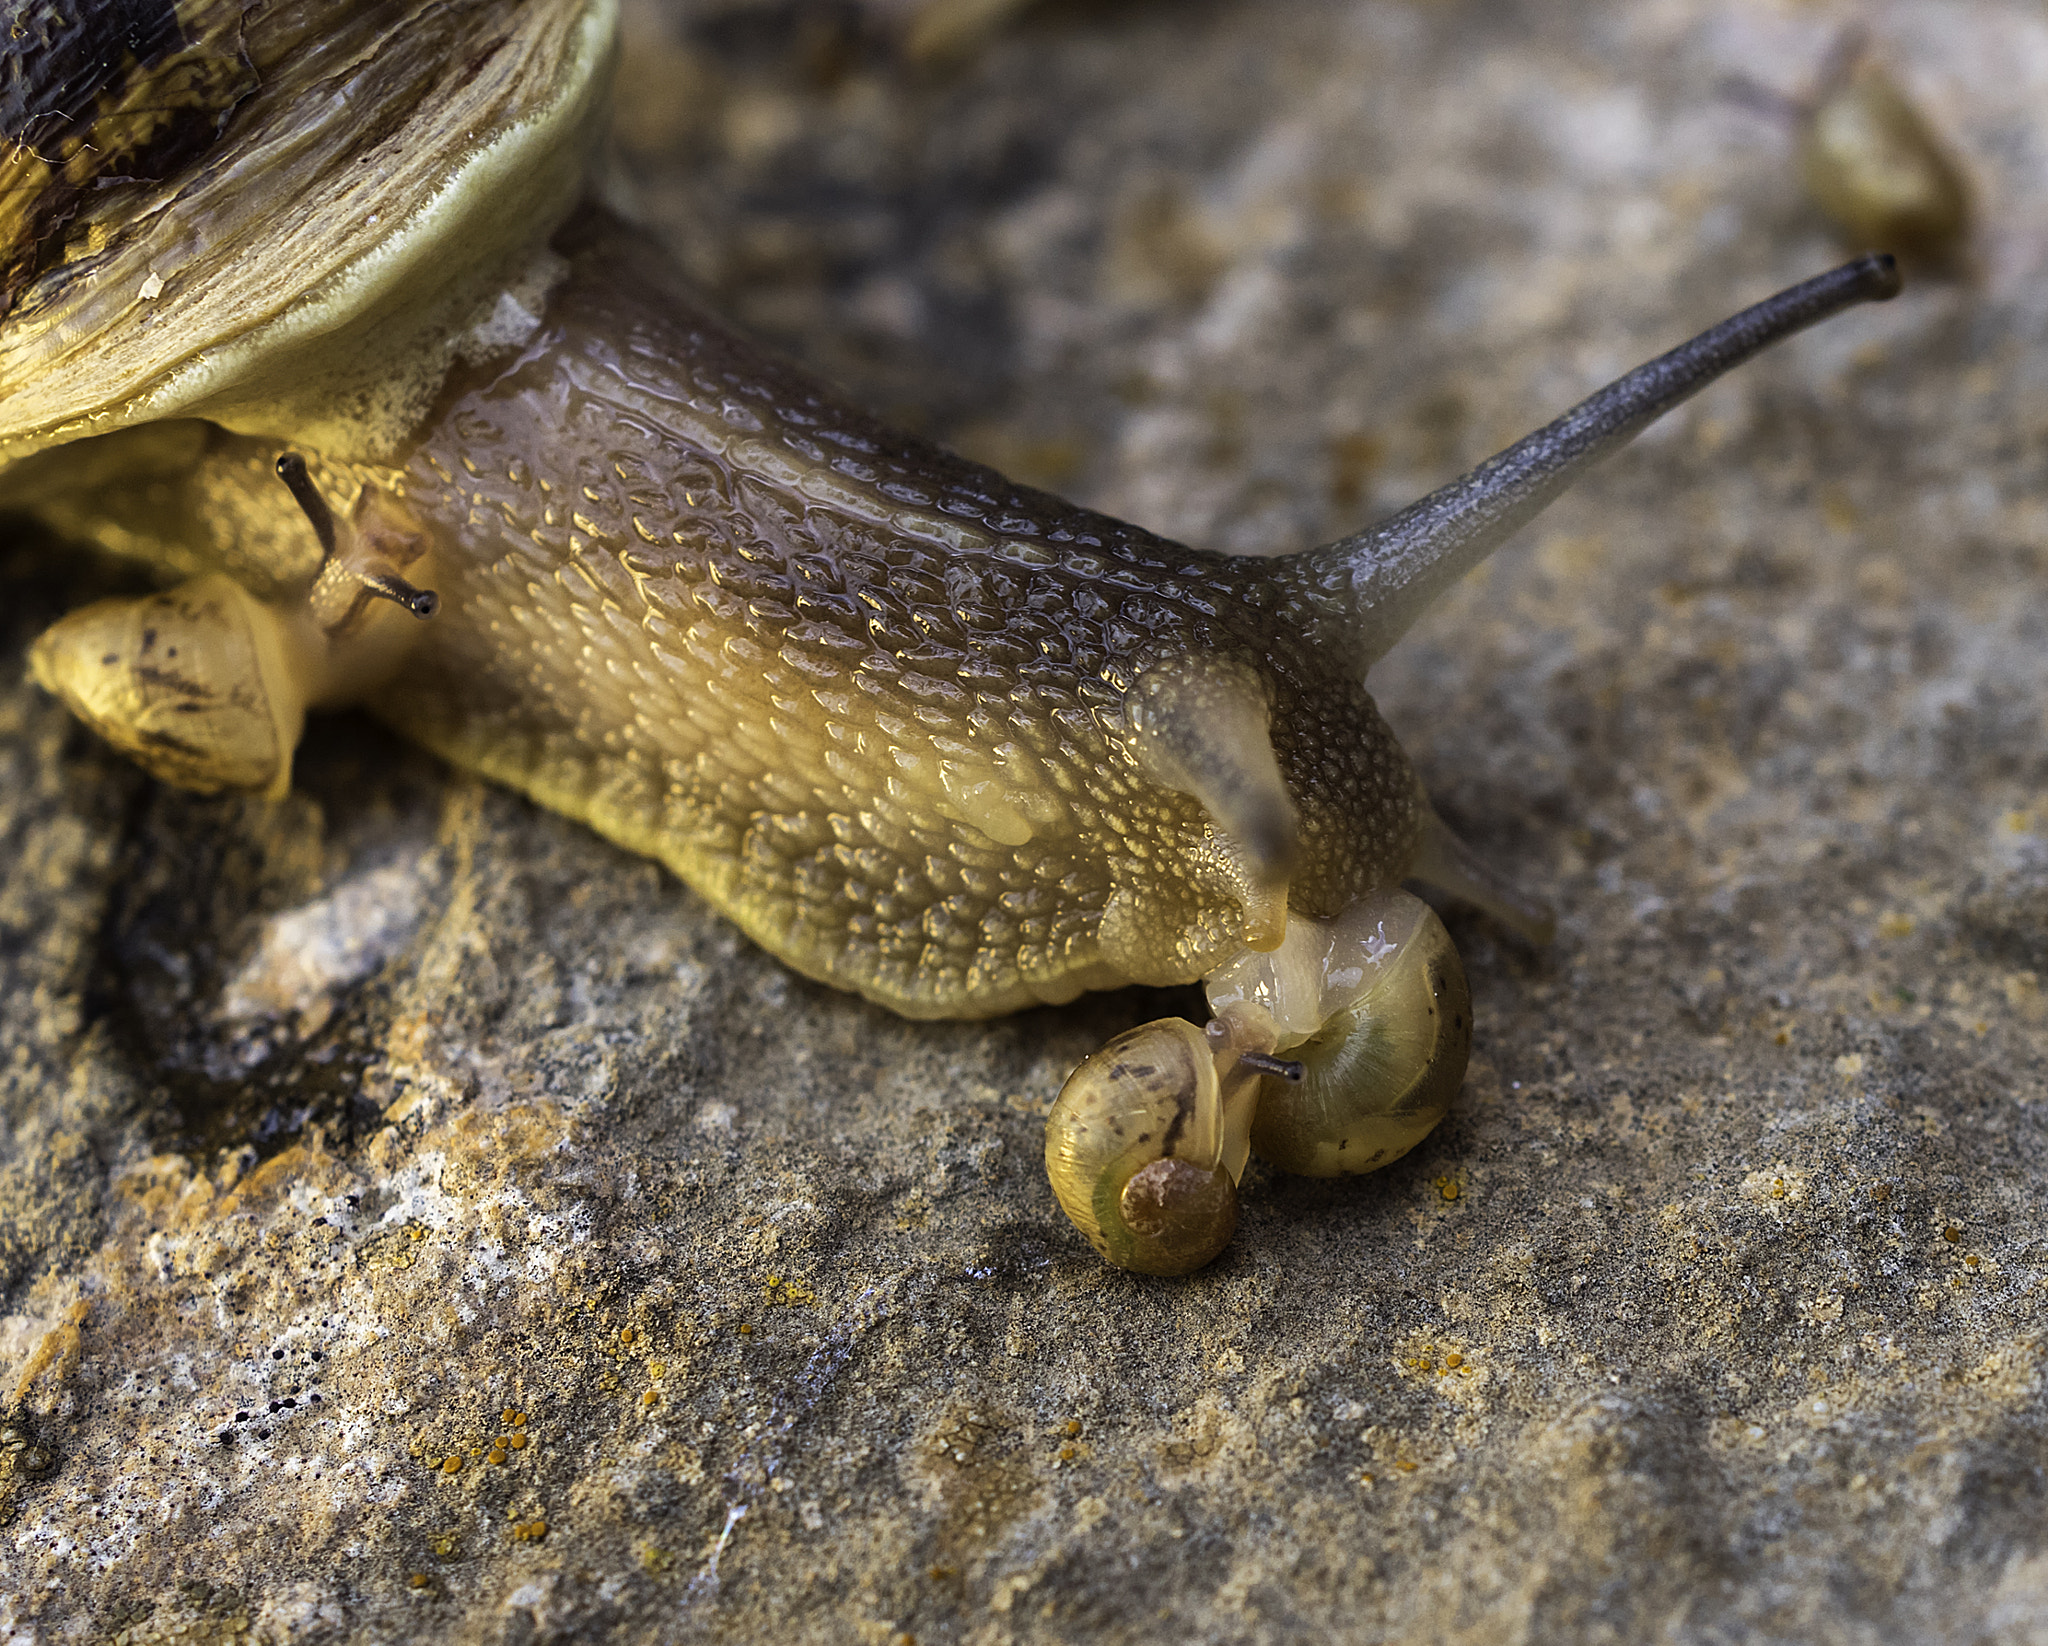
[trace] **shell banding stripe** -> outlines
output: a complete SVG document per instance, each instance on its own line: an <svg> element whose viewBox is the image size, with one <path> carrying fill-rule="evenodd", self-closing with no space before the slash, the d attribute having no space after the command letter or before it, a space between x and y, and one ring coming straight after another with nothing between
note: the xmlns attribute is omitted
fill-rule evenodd
<svg viewBox="0 0 2048 1646"><path fill-rule="evenodd" d="M11 6L12 38L8 41L0 86L0 318L4 318L21 292L64 259L70 224L90 198L100 213L118 193L141 198L165 180L204 162L259 79L243 43L243 6L218 0L123 0L119 3Z"/></svg>

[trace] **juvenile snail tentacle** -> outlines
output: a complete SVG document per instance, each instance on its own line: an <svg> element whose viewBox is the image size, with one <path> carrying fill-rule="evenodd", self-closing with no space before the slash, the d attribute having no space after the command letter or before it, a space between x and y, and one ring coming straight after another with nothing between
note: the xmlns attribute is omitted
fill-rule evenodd
<svg viewBox="0 0 2048 1646"><path fill-rule="evenodd" d="M380 492L365 488L347 531L339 531L331 509L312 480L303 456L289 451L278 457L275 470L312 526L323 552L320 570L306 599L323 634L335 640L362 628L370 599L386 600L421 620L431 618L440 607L436 591L415 587L398 569L419 559L425 547L417 526L403 520Z"/></svg>
<svg viewBox="0 0 2048 1646"><path fill-rule="evenodd" d="M286 452L273 465L321 547L319 570L297 590L264 600L222 571L208 572L155 596L110 598L69 614L38 638L29 655L33 676L111 743L159 778L202 793L251 789L276 800L288 792L293 752L309 709L354 700L364 679L385 676L413 642L414 623L398 620L398 610L424 620L439 610L438 594L416 587L396 570L425 562L425 537L397 502L366 486L344 521L338 521L298 452Z"/></svg>
<svg viewBox="0 0 2048 1646"><path fill-rule="evenodd" d="M1269 1014L1276 1026L1276 1051L1299 1061L1305 1072L1299 1083L1268 1076L1262 1080L1250 1139L1257 1154L1284 1170L1308 1176L1346 1175L1378 1169L1405 1154L1443 1118L1462 1081L1472 1037L1469 992L1454 946L1433 909L1407 892L1390 890L1373 894L1329 922L1297 917L1290 924L1287 940L1272 954L1246 951L1207 981L1211 1008L1221 1014L1255 1004Z"/></svg>
<svg viewBox="0 0 2048 1646"><path fill-rule="evenodd" d="M1263 1053L1271 1047L1274 1026L1260 1007L1234 1005L1202 1029L1180 1017L1161 1019L1119 1034L1081 1064L1066 1082L1046 1123L1046 1170L1063 1210L1105 1258L1121 1267L1159 1276L1185 1274L1213 1260L1235 1232L1238 1214L1236 1186L1247 1161L1253 1104L1265 1078Z"/></svg>
<svg viewBox="0 0 2048 1646"><path fill-rule="evenodd" d="M1298 1060L1283 1059L1269 1053L1248 1051L1240 1055L1240 1066L1299 1085L1306 1077L1306 1065Z"/></svg>

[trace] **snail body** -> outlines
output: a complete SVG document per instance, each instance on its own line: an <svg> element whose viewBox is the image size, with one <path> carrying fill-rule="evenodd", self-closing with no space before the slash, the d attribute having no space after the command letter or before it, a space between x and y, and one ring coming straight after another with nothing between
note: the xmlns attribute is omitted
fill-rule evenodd
<svg viewBox="0 0 2048 1646"><path fill-rule="evenodd" d="M97 402L74 328L81 306L44 239L14 257L13 313L0 325L0 498L189 580L151 603L106 602L60 621L34 648L36 676L153 772L193 788L282 792L306 710L360 702L428 747L661 860L793 968L912 1016L984 1016L1126 984L1212 983L1212 1025L1146 1030L1056 1111L1047 1154L1069 1214L1115 1263L1182 1273L1227 1240L1246 1141L1301 1171L1369 1169L1413 1145L1457 1090L1470 1013L1442 925L1398 886L1419 877L1540 937L1548 914L1488 873L1442 826L1365 687L1366 670L1433 598L1597 459L1723 371L1805 324L1897 289L1888 260L1868 258L1781 294L1631 374L1465 477L1362 535L1279 560L1193 550L1033 491L878 423L701 313L654 246L598 206L561 207L518 246L485 234L478 267L440 268L441 230L393 210L403 255L372 245L310 262L304 291L271 291L245 331L226 328L233 264L175 269L111 317L120 365ZM574 158L591 133L614 19L603 0L540 0L475 16L496 46L464 85L532 82L537 114L464 125L423 215L476 216L468 191L543 128ZM134 277L165 212L124 225L117 211L93 243ZM1120 1141L1138 1063L1180 1126ZM400 368L331 344L383 326L433 342ZM564 201L554 148L517 183L529 204ZM369 137L422 113L424 79L393 73L392 117ZM216 189L219 158L156 185ZM303 380L292 349L317 339Z"/></svg>

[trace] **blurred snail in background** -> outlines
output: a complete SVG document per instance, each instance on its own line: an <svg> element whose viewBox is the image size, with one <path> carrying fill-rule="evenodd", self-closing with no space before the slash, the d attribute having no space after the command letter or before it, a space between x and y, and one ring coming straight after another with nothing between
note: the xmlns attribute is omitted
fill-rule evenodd
<svg viewBox="0 0 2048 1646"><path fill-rule="evenodd" d="M704 314L656 246L583 194L616 43L612 0L458 0L442 5L139 3L115 18L34 19L7 49L13 145L0 216L0 503L161 571L169 588L72 613L35 644L35 677L149 771L188 788L282 794L307 710L357 702L429 748L658 859L794 969L913 1017L983 1017L1121 985L1209 983L1212 1023L1147 1024L1088 1060L1054 1107L1046 1153L1061 1206L1113 1263L1169 1274L1200 1266L1228 1241L1248 1150L1296 1172L1366 1171L1412 1147L1456 1094L1472 1033L1464 979L1440 921L1401 884L1422 880L1540 940L1550 917L1483 867L1439 820L1364 686L1366 673L1432 600L1591 465L1723 372L1809 324L1898 289L1890 259L1869 256L1772 297L1640 368L1443 489L1358 535L1282 559L1191 550L1037 492L878 423Z"/></svg>
<svg viewBox="0 0 2048 1646"><path fill-rule="evenodd" d="M1889 251L1938 270L1957 263L1966 251L1974 217L1972 185L1960 161L1872 50L1866 30L1852 26L1841 32L1805 96L1789 97L1742 76L1729 81L1727 89L1750 106L1790 120L1796 129L1799 171L1806 192L1850 249Z"/></svg>

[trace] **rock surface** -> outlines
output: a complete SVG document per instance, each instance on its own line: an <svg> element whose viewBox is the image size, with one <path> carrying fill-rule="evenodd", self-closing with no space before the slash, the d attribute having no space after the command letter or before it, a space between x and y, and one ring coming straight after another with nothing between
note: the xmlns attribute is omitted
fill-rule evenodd
<svg viewBox="0 0 2048 1646"><path fill-rule="evenodd" d="M1448 1123L1392 1170L1337 1184L1250 1174L1239 1239L1210 1271L1173 1283L1107 1272L1056 1214L1039 1167L1041 1120L1066 1069L1113 1031L1195 1001L1128 993L985 1025L909 1024L790 976L656 870L349 717L314 727L283 805L194 799L150 784L18 683L0 712L0 1641L845 1640L2031 1641L2048 1639L2048 1004L2048 135L2048 16L2033 0L1878 0L1853 13L1974 174L1983 210L1966 266L1779 351L1676 415L1456 592L1375 676L1382 703L1453 823L1563 917L1542 953L1453 908L1480 1025L1469 1079ZM729 312L881 408L1015 472L1180 537L1248 552L1298 547L1407 500L1650 353L1838 254L1798 186L1790 119L1726 89L1735 76L1798 93L1852 12L1766 0L817 5L644 2L629 13L619 184ZM5 537L7 680L42 623L123 578L14 525Z"/></svg>

